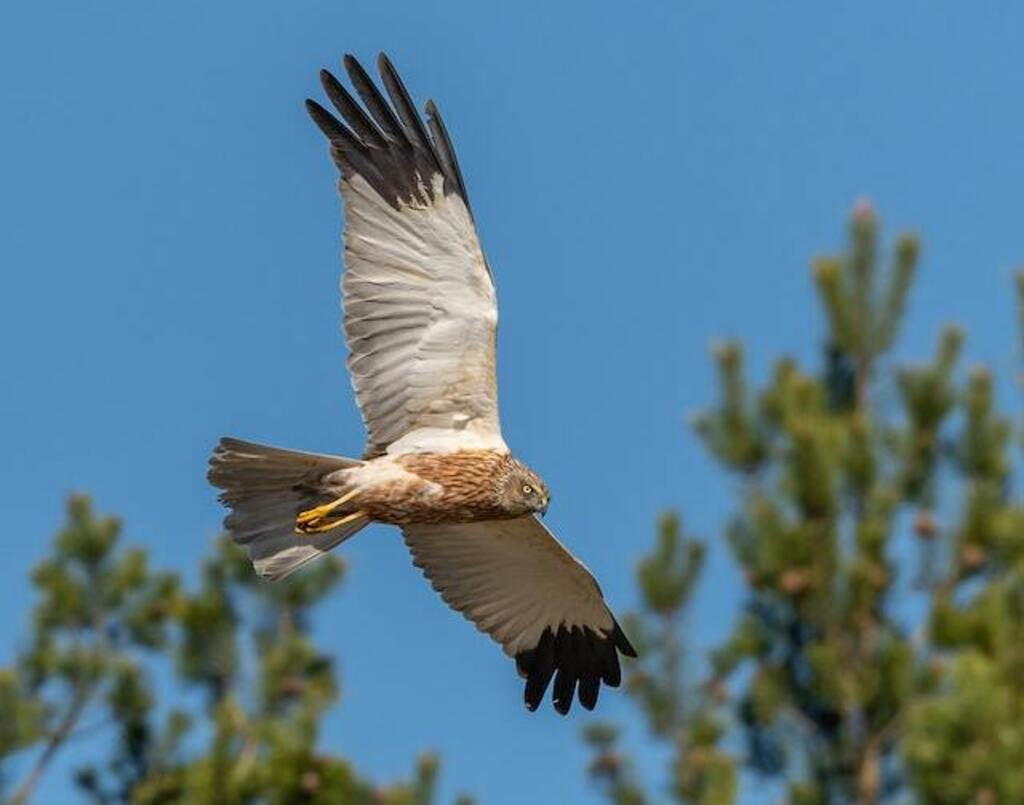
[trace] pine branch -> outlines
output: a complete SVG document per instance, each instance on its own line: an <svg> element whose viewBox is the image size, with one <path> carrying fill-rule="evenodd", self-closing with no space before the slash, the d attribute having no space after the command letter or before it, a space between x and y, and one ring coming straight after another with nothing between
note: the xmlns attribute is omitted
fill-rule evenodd
<svg viewBox="0 0 1024 805"><path fill-rule="evenodd" d="M17 788L11 798L11 805L23 805L29 798L36 787L40 783L45 772L59 751L70 737L91 700L96 690L95 684L85 681L78 686L73 694L67 710L59 722L57 727L47 741L41 753L22 782Z"/></svg>

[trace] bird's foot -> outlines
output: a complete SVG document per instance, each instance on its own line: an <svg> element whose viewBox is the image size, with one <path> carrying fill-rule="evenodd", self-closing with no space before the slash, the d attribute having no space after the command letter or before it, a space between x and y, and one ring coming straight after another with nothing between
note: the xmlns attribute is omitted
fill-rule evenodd
<svg viewBox="0 0 1024 805"><path fill-rule="evenodd" d="M305 536L324 533L331 531L341 526L354 521L362 519L364 520L368 519L365 513L361 511L356 512L335 518L323 517L324 518L315 517L305 522L297 523L295 530L296 534ZM310 512L305 512L302 514L307 514Z"/></svg>
<svg viewBox="0 0 1024 805"><path fill-rule="evenodd" d="M333 501L301 512L296 517L295 533L304 535L324 533L365 515L361 511L356 512L333 518L328 515L353 498L359 490L353 490Z"/></svg>

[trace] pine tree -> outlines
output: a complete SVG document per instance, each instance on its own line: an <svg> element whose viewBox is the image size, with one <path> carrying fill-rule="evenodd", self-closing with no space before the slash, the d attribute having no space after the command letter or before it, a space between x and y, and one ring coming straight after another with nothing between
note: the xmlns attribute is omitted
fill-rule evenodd
<svg viewBox="0 0 1024 805"><path fill-rule="evenodd" d="M627 692L636 703L653 738L674 750L668 789L676 800L711 805L732 801L737 785L735 762L718 747L725 724L719 713L718 691L713 686L697 687L689 681L696 668L687 662L686 617L705 558L705 544L685 534L678 516L666 513L659 523L656 545L639 563L636 574L643 609L626 617L624 626L637 648L640 659L627 665ZM595 753L589 771L609 800L619 805L644 805L652 796L618 748L620 730L605 721L588 725L583 736Z"/></svg>
<svg viewBox="0 0 1024 805"><path fill-rule="evenodd" d="M56 537L52 554L39 565L32 577L38 594L28 647L11 666L0 669L0 773L31 758L27 773L17 782L2 774L12 803L26 802L58 754L70 740L89 735L95 760L75 772L74 784L89 801L100 803L381 803L385 805L425 805L433 801L439 760L430 753L421 757L409 781L382 787L369 782L346 760L319 746L318 735L323 716L339 696L334 663L310 638L309 624L313 608L340 585L345 566L334 556L274 586L256 579L244 554L224 539L203 566L198 590L189 593L173 573L152 571L144 551L119 545L121 526L115 518L95 516L88 498L75 495L68 504L68 522ZM201 690L203 704L197 710L171 706L160 698L182 693L155 687L150 679L160 665L174 672L183 687Z"/></svg>
<svg viewBox="0 0 1024 805"><path fill-rule="evenodd" d="M1010 453L1014 437L1009 421L996 410L994 380L986 368L960 369L963 332L950 326L940 334L933 359L919 365L895 366L890 356L916 270L920 244L911 234L897 237L890 259L882 261L877 214L866 203L853 211L848 250L814 260L812 274L826 323L820 368L807 372L792 358L780 359L763 388L751 391L740 344L731 341L715 348L720 398L694 419L695 431L711 454L738 483L739 499L724 536L746 582L742 611L731 634L708 658L705 669L657 659L677 653L682 627L663 618L662 600L685 608L700 560L683 567L669 557L664 526L656 550L640 566L641 623L665 625L644 630L649 662L662 663L654 675L641 663L629 684L651 733L674 751L670 790L679 802L729 802L735 795L735 766L784 782L790 803L881 803L910 792L931 803L995 803L1024 801L1024 543L1024 506L1012 495ZM614 802L644 802L644 790L614 747L614 730L604 725L589 737L601 757L615 755L615 776L597 761L591 770ZM726 737L742 738L742 751L725 752ZM1017 286L1024 321L1024 273ZM700 672L706 677L699 685L685 682ZM698 558L701 548L691 543L686 554ZM682 598L665 591L685 588Z"/></svg>

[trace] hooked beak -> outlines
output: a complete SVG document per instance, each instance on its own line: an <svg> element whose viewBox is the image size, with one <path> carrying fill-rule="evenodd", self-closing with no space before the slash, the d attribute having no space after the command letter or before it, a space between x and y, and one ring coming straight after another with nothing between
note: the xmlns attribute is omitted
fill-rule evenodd
<svg viewBox="0 0 1024 805"><path fill-rule="evenodd" d="M543 518L545 516L548 510L550 502L550 496L546 496L544 499L543 504L540 510L540 514Z"/></svg>

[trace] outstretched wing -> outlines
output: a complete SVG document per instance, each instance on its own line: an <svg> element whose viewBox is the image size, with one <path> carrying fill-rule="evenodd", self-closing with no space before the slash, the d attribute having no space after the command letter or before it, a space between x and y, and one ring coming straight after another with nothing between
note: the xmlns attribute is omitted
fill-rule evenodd
<svg viewBox="0 0 1024 805"><path fill-rule="evenodd" d="M496 297L491 277L476 233L462 176L441 117L432 101L426 107L429 129L425 128L393 66L382 53L378 64L390 104L352 55L343 62L365 111L329 71L320 72L324 89L344 123L313 101L306 102L310 115L330 141L331 155L341 172L340 189L345 204L345 273L343 279L344 328L350 352L348 365L368 433L367 456L423 450L443 451L465 448L507 449L500 433L495 376Z"/></svg>
<svg viewBox="0 0 1024 805"><path fill-rule="evenodd" d="M618 687L621 677L618 653L635 658L634 650L605 603L600 588L588 570L566 550L535 516L514 519L473 523L404 526L403 533L415 561L445 601L500 644L526 680L525 701L528 709L535 710L554 676L553 702L558 713L568 713L576 690L582 706L592 710L597 701L600 683Z"/></svg>

